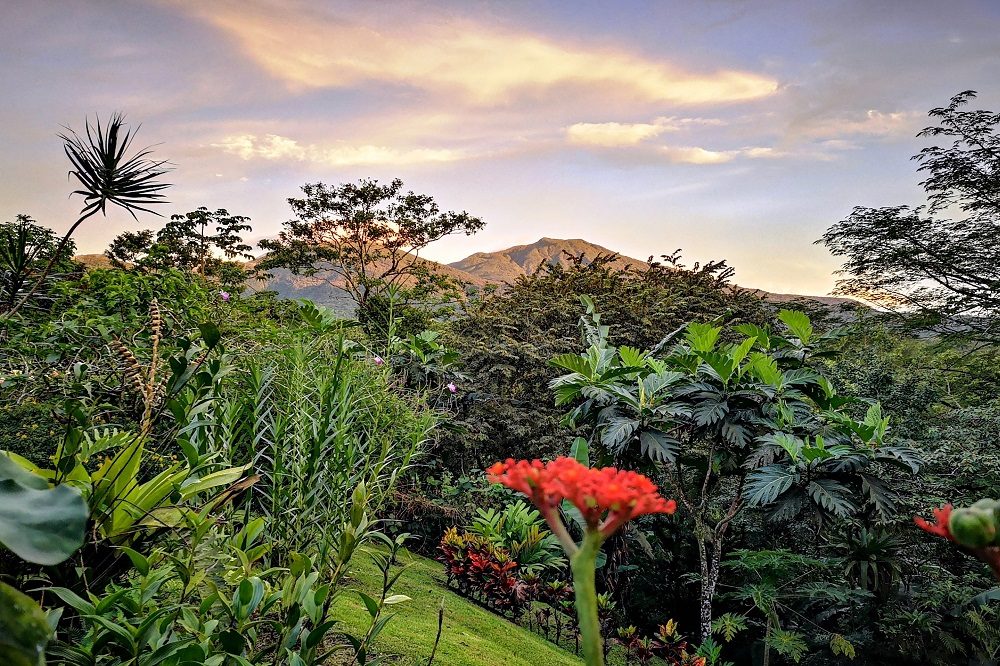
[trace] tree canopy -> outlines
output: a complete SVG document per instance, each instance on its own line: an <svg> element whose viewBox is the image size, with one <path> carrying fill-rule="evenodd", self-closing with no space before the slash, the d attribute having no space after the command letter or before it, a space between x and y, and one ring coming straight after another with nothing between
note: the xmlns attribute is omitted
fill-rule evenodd
<svg viewBox="0 0 1000 666"><path fill-rule="evenodd" d="M333 285L346 291L363 311L373 297L382 297L400 290L435 290L442 285L443 277L418 256L424 248L446 236L456 234L472 235L485 226L485 221L466 212L442 212L432 196L403 191L403 182L398 179L384 185L373 179L365 179L332 187L321 183L307 184L302 187L304 197L287 199L296 217L287 222L277 238L262 241L259 245L270 253L258 264L261 270L284 268L295 274L321 277Z"/></svg>
<svg viewBox="0 0 1000 666"><path fill-rule="evenodd" d="M979 341L1000 341L1000 247L995 240L1000 236L1000 113L963 109L977 94L967 90L953 97L948 106L929 111L936 123L919 132L920 138L950 138L950 144L928 146L913 157L927 177L921 184L927 194L927 204L918 206L898 205L876 208L856 207L849 216L831 227L820 239L835 256L845 257L837 292L857 296L891 310L908 314L921 326L946 334L960 334Z"/></svg>

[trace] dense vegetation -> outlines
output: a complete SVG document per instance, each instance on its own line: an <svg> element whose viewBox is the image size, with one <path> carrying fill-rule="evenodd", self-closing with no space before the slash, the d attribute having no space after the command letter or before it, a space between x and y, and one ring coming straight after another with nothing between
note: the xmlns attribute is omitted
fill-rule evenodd
<svg viewBox="0 0 1000 666"><path fill-rule="evenodd" d="M251 220L222 209L173 214L158 232L128 232L111 242L106 268L74 262L73 231L112 203L135 215L164 200L163 163L130 146L133 136L119 116L64 138L85 206L64 239L22 214L0 226L0 662L14 664L163 664L540 663L601 662L675 664L996 664L1000 658L1000 505L993 501L1000 487L996 262L993 242L1000 226L998 114L962 109L975 95L964 92L930 115L938 123L921 134L954 141L919 153L930 207L857 209L821 239L846 262L843 290L886 306L833 309L808 301L784 310L733 284L725 261L685 268L677 252L639 269L604 257L570 257L498 289L464 290L414 254L450 233L475 233L484 223L468 213L442 213L432 198L368 180L339 186L308 185L263 261L246 263ZM357 317L247 289L252 279L276 269L327 276L357 302ZM940 216L949 207L967 215L958 223Z"/></svg>

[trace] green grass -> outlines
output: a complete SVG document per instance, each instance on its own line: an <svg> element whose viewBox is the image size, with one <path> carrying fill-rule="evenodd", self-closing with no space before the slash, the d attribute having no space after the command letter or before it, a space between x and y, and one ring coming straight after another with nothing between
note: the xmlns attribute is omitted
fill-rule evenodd
<svg viewBox="0 0 1000 666"><path fill-rule="evenodd" d="M434 665L439 666L530 666L541 664L548 666L579 666L583 660L557 647L540 636L512 623L461 597L446 588L443 566L433 561L410 553L400 556L402 562L410 565L392 592L409 596L412 601L394 607L397 614L375 642L376 652L389 663L401 666L424 666L430 656L437 631L438 611L443 596L445 609L444 626ZM333 615L342 622L342 628L356 635L362 634L367 627L369 616L355 593L347 593L339 598ZM367 555L361 554L355 559L352 576L354 587L374 596L381 588L381 576Z"/></svg>

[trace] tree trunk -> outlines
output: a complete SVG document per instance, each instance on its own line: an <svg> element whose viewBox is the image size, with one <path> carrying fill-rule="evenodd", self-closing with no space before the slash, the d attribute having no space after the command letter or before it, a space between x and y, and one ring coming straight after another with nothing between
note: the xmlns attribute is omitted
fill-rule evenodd
<svg viewBox="0 0 1000 666"><path fill-rule="evenodd" d="M700 638L703 642L712 635L711 625L713 617L712 606L718 582L721 560L723 535L716 533L707 538L699 538L699 549L701 580L699 598Z"/></svg>

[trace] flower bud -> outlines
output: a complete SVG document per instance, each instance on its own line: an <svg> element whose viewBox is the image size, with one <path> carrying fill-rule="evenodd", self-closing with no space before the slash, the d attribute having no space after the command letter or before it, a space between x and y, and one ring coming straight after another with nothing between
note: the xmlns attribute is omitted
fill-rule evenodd
<svg viewBox="0 0 1000 666"><path fill-rule="evenodd" d="M973 504L971 508L976 509L983 510L991 513L993 517L993 523L997 531L996 537L994 539L992 545L1000 546L1000 501L992 499L981 499Z"/></svg>
<svg viewBox="0 0 1000 666"><path fill-rule="evenodd" d="M970 507L966 508L955 509L951 514L948 525L949 531L958 544L971 548L980 548L992 544L997 537L997 528L995 512L981 508Z"/></svg>

